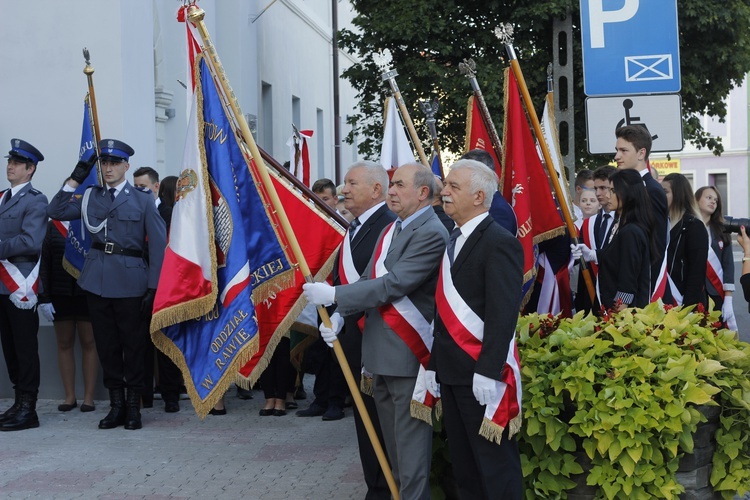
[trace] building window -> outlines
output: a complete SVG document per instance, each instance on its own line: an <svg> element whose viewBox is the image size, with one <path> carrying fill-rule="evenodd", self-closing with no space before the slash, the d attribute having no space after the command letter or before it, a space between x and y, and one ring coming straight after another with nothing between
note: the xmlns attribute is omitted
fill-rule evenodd
<svg viewBox="0 0 750 500"><path fill-rule="evenodd" d="M263 147L270 155L274 156L273 146L274 142L273 133L273 110L272 87L269 83L262 82L261 97L261 109L259 121L261 125L260 128L260 141Z"/></svg>
<svg viewBox="0 0 750 500"><path fill-rule="evenodd" d="M724 210L724 214L725 216L730 205L729 200L727 173L708 173L708 181L709 185L714 186L719 193L721 197Z"/></svg>

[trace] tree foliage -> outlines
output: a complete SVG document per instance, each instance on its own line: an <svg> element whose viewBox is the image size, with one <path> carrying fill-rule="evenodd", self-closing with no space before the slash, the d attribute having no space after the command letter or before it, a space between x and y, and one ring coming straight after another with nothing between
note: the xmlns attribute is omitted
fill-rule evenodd
<svg viewBox="0 0 750 500"><path fill-rule="evenodd" d="M472 92L468 81L459 72L458 63L471 57L477 64L477 78L499 133L502 127L503 69L509 65L504 47L494 35L494 28L502 23L511 23L515 31L514 47L535 105L540 114L546 89L546 67L552 60L553 18L571 16L573 26L574 106L577 167L601 163L602 157L592 157L586 150L579 2L575 0L550 0L534 2L526 0L411 0L407 2L392 0L351 0L355 10L354 29L341 31L340 46L356 55L360 62L351 66L343 74L357 90L360 101L358 113L348 118L355 131L346 138L352 142L354 133L358 134L360 154L376 156L382 134L383 99L389 90L372 58L374 52L388 47L393 55L393 66L398 72L397 82L425 148L429 152L429 138L417 100L439 98L440 104L437 125L442 150L463 152L467 100ZM727 111L724 99L732 88L740 84L750 69L750 4L745 0L678 0L683 113L683 137L702 148L710 148L717 155L723 151L722 142L701 127L700 115L704 114L724 120Z"/></svg>

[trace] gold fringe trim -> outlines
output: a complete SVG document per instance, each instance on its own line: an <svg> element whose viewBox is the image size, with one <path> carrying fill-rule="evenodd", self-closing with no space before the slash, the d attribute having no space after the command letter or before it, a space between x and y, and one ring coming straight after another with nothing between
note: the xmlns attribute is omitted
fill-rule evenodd
<svg viewBox="0 0 750 500"><path fill-rule="evenodd" d="M278 290L292 287L296 285L295 273L295 269L292 267L271 279L256 287L253 287L252 298L253 304L257 304L264 301L278 292Z"/></svg>
<svg viewBox="0 0 750 500"><path fill-rule="evenodd" d="M319 336L319 330L315 327L306 323L302 323L295 321L292 326L291 330L304 334L312 338L313 340Z"/></svg>
<svg viewBox="0 0 750 500"><path fill-rule="evenodd" d="M233 377L228 375L236 372L254 356L259 351L259 341L258 334L247 344L243 347L231 363L225 367L224 372L210 391L206 399L202 401L198 394L183 354L171 340L159 330L151 333L152 341L157 348L171 359L180 370L189 396L197 415L202 420L224 395L234 382Z"/></svg>
<svg viewBox="0 0 750 500"><path fill-rule="evenodd" d="M261 358L250 374L246 377L237 371L235 383L241 387L249 390L258 380L260 376L267 367L278 343L282 337L289 336L289 331L302 311L307 306L307 300L301 295L282 321L279 324L269 340L268 344ZM331 273L334 264L336 252L334 250L325 263L314 277L314 281L320 281Z"/></svg>
<svg viewBox="0 0 750 500"><path fill-rule="evenodd" d="M466 127L465 134L464 149L464 153L466 153L470 150L471 146L471 134L473 122L473 107L474 97L473 95L468 98L467 109Z"/></svg>
<svg viewBox="0 0 750 500"><path fill-rule="evenodd" d="M152 337L155 332L178 323L196 319L212 310L216 305L218 294L217 265L215 245L207 244L211 262L211 290L208 295L166 308L153 315L151 322L151 329ZM195 59L194 75L196 86L195 92L197 104L198 132L198 144L200 155L204 204L206 208L206 218L209 235L214 236L215 230L212 209L211 194L205 147L205 126L203 118L203 93L200 69L200 63L204 56L201 52Z"/></svg>
<svg viewBox="0 0 750 500"><path fill-rule="evenodd" d="M372 377L368 377L363 374L360 381L360 391L364 394L373 397L373 381Z"/></svg>
<svg viewBox="0 0 750 500"><path fill-rule="evenodd" d="M412 417L423 421L427 423L431 426L433 425L432 418L432 408L416 400L412 399L410 403L410 413Z"/></svg>
<svg viewBox="0 0 750 500"><path fill-rule="evenodd" d="M480 435L488 440L497 444L501 444L502 440L502 436L505 428L495 423L491 420L485 417L482 422L479 432ZM508 432L510 438L520 431L522 419L520 414L510 421Z"/></svg>
<svg viewBox="0 0 750 500"><path fill-rule="evenodd" d="M80 271L71 263L64 257L63 256L62 265L63 267L66 272L71 275L74 279L78 280L80 277Z"/></svg>
<svg viewBox="0 0 750 500"><path fill-rule="evenodd" d="M537 235L533 237L533 244L537 244L565 234L566 234L566 227L564 226L564 222L561 221L562 226Z"/></svg>

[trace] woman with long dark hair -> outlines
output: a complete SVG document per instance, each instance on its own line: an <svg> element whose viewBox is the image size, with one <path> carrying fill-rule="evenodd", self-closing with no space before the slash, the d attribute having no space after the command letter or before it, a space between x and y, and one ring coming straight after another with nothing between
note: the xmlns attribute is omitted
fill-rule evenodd
<svg viewBox="0 0 750 500"><path fill-rule="evenodd" d="M584 244L571 245L572 254L575 259L583 256L586 261L595 262L599 265L597 292L600 304L606 308L620 311L628 307L644 307L648 304L650 296L650 273L652 257L657 254L654 236L654 219L651 213L651 202L640 175L636 170L617 170L610 178L611 193L607 209L616 213L616 220L611 231L609 243L601 250L592 250Z"/></svg>
<svg viewBox="0 0 750 500"><path fill-rule="evenodd" d="M708 234L702 221L698 216L695 200L691 185L683 174L673 173L668 175L661 181L667 198L671 228L667 253L667 268L669 276L669 285L665 293L664 302L680 305L708 304L705 288L706 276L706 264L708 253Z"/></svg>
<svg viewBox="0 0 750 500"><path fill-rule="evenodd" d="M734 278L734 264L731 239L729 234L724 233L724 223L722 201L718 190L713 186L703 186L696 191L695 196L701 217L708 230L709 244L707 267L706 290L709 298L713 300L715 310L721 310L723 319L731 330L737 331L737 327L732 304L732 294L735 289Z"/></svg>

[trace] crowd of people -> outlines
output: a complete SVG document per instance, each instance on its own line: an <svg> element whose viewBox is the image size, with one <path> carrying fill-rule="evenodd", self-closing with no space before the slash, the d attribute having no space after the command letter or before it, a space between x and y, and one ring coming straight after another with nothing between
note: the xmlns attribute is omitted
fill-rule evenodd
<svg viewBox="0 0 750 500"><path fill-rule="evenodd" d="M293 407L305 371L315 373L314 401L297 416L340 420L349 392L330 346L338 341L362 391L366 416L355 405L354 420L368 498L391 498L387 474L392 474L402 498L429 498L433 407L440 398L456 482L461 498L521 498L521 462L514 435L520 426L519 405L499 404L520 395L505 394L520 378L515 328L522 297L524 253L516 237L517 223L511 206L498 192L498 180L490 154L474 149L453 164L443 181L420 163L408 163L388 172L378 163L363 160L350 166L340 190L328 179L317 180L311 191L350 222L335 260L331 283L305 283L303 295L312 306L327 306L331 325L318 321L320 338L305 355L316 362L295 368L290 361L290 338L282 339L260 380L266 398L260 416L282 416ZM161 393L166 413L180 411L181 374L169 358L153 349L148 328L174 204L177 177L163 178L148 166L134 171L134 186L124 178L135 150L120 140L105 139L99 145L103 184L75 193L97 163L96 156L81 160L51 202L30 184L43 155L28 142L13 138L8 158L9 189L0 197L0 263L0 337L16 400L0 417L2 432L39 427L35 407L40 377L37 336L40 313L54 323L65 398L57 409L68 412L78 407L73 350L76 333L81 343L84 393L80 411L95 411L94 392L100 365L111 409L98 425L102 429L142 427L140 408L153 405L155 389ZM736 329L732 307L733 276L732 241L723 230L721 198L714 187L703 187L693 194L689 181L678 173L654 180L648 165L652 137L643 126L626 126L616 131L616 168L605 166L580 173L575 183L580 243L570 246L571 293L575 310L597 311L641 307L659 299L672 304L714 304L729 327ZM65 269L65 221L81 219L92 244L77 280ZM746 294L750 286L750 240L743 229L737 240L745 253L742 284ZM575 271L583 263L594 276L595 294L592 298ZM384 447L391 470L384 473L375 450ZM370 441L365 420L373 423L379 446ZM223 399L210 413L226 414Z"/></svg>

